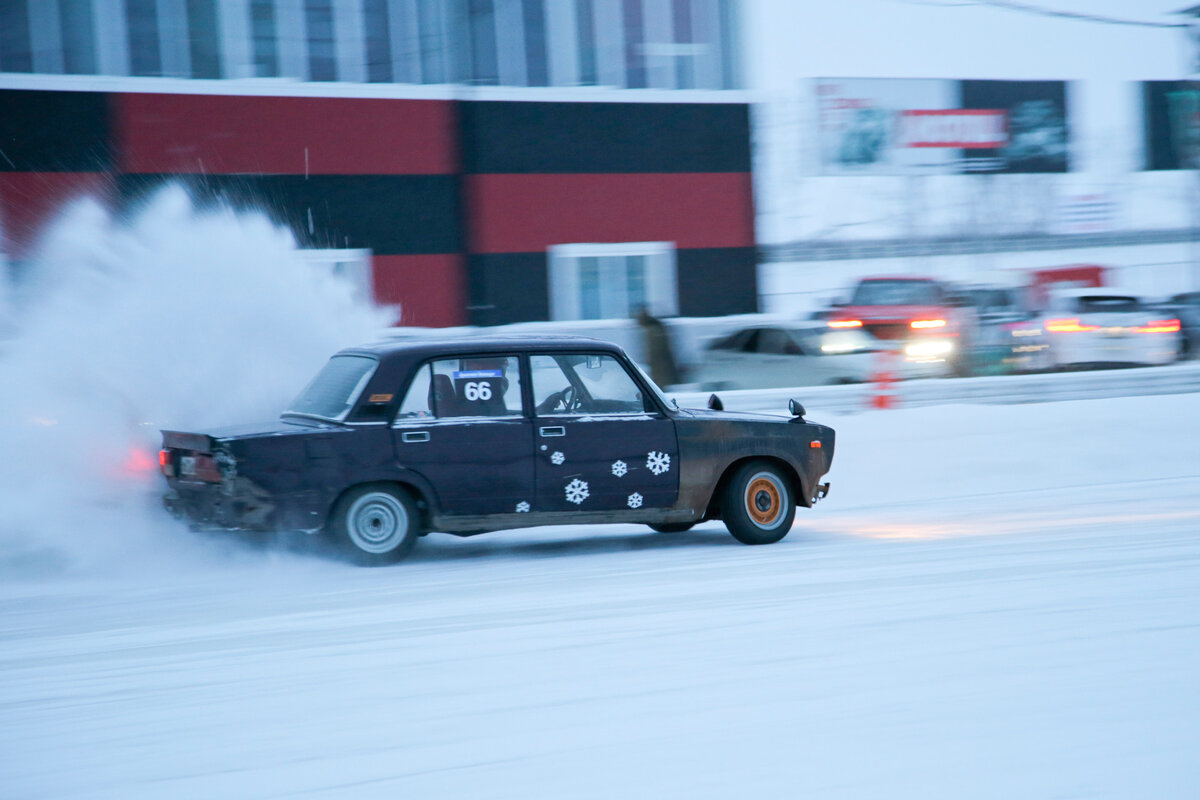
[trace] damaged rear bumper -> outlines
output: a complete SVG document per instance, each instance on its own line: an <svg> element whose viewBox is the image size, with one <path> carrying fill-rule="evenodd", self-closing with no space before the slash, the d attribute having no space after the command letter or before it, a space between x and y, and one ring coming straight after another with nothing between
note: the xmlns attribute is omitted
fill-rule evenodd
<svg viewBox="0 0 1200 800"><path fill-rule="evenodd" d="M244 478L238 477L227 483L210 483L173 481L163 500L165 508L175 516L188 521L193 527L223 529L265 531L276 527L277 505L264 490Z"/></svg>

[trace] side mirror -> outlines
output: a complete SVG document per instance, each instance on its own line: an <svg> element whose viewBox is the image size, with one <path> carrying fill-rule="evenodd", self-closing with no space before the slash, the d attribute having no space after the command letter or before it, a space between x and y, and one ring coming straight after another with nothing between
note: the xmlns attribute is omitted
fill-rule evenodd
<svg viewBox="0 0 1200 800"><path fill-rule="evenodd" d="M723 403L716 393L712 393L708 399L707 405L709 409L716 411L723 411L724 409Z"/></svg>
<svg viewBox="0 0 1200 800"><path fill-rule="evenodd" d="M794 398L789 400L788 409L792 416L802 420L807 412L801 402Z"/></svg>

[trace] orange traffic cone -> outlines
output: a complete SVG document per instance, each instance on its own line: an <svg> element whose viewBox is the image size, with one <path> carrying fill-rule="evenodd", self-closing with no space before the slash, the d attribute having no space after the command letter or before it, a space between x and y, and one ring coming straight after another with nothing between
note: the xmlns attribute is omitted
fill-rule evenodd
<svg viewBox="0 0 1200 800"><path fill-rule="evenodd" d="M897 354L890 350L877 351L875 362L875 368L870 378L873 388L869 403L870 407L877 409L888 409L896 407L897 399L894 389L895 377L893 369L893 362Z"/></svg>

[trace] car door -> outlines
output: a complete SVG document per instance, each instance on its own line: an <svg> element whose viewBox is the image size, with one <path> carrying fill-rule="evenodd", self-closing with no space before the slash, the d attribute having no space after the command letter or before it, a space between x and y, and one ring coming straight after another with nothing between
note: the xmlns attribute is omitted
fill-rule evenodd
<svg viewBox="0 0 1200 800"><path fill-rule="evenodd" d="M523 410L521 361L516 355L440 358L423 364L411 382L392 428L394 452L400 467L420 473L433 487L439 509L447 515L478 515L527 511L534 496L534 480L531 448L532 423Z"/></svg>
<svg viewBox="0 0 1200 800"><path fill-rule="evenodd" d="M678 493L678 447L673 421L662 412L641 383L622 360L610 353L531 354L530 373L534 402L536 511L587 511L668 508L675 504Z"/></svg>

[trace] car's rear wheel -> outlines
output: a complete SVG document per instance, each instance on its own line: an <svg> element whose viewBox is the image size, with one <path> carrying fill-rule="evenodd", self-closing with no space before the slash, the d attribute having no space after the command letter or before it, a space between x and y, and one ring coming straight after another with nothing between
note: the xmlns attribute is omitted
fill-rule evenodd
<svg viewBox="0 0 1200 800"><path fill-rule="evenodd" d="M331 514L331 532L351 560L362 565L373 566L394 563L404 558L411 550L421 532L419 511L410 495L400 487L386 484L374 484L358 487L348 492L339 499Z"/></svg>
<svg viewBox="0 0 1200 800"><path fill-rule="evenodd" d="M750 545L770 544L779 541L787 535L794 519L796 507L788 479L778 467L763 461L749 462L737 469L725 487L721 506L722 516L729 531L740 542Z"/></svg>
<svg viewBox="0 0 1200 800"><path fill-rule="evenodd" d="M649 527L653 530L660 533L677 533L684 532L691 529L695 523L687 522L681 523L667 523L649 524Z"/></svg>

